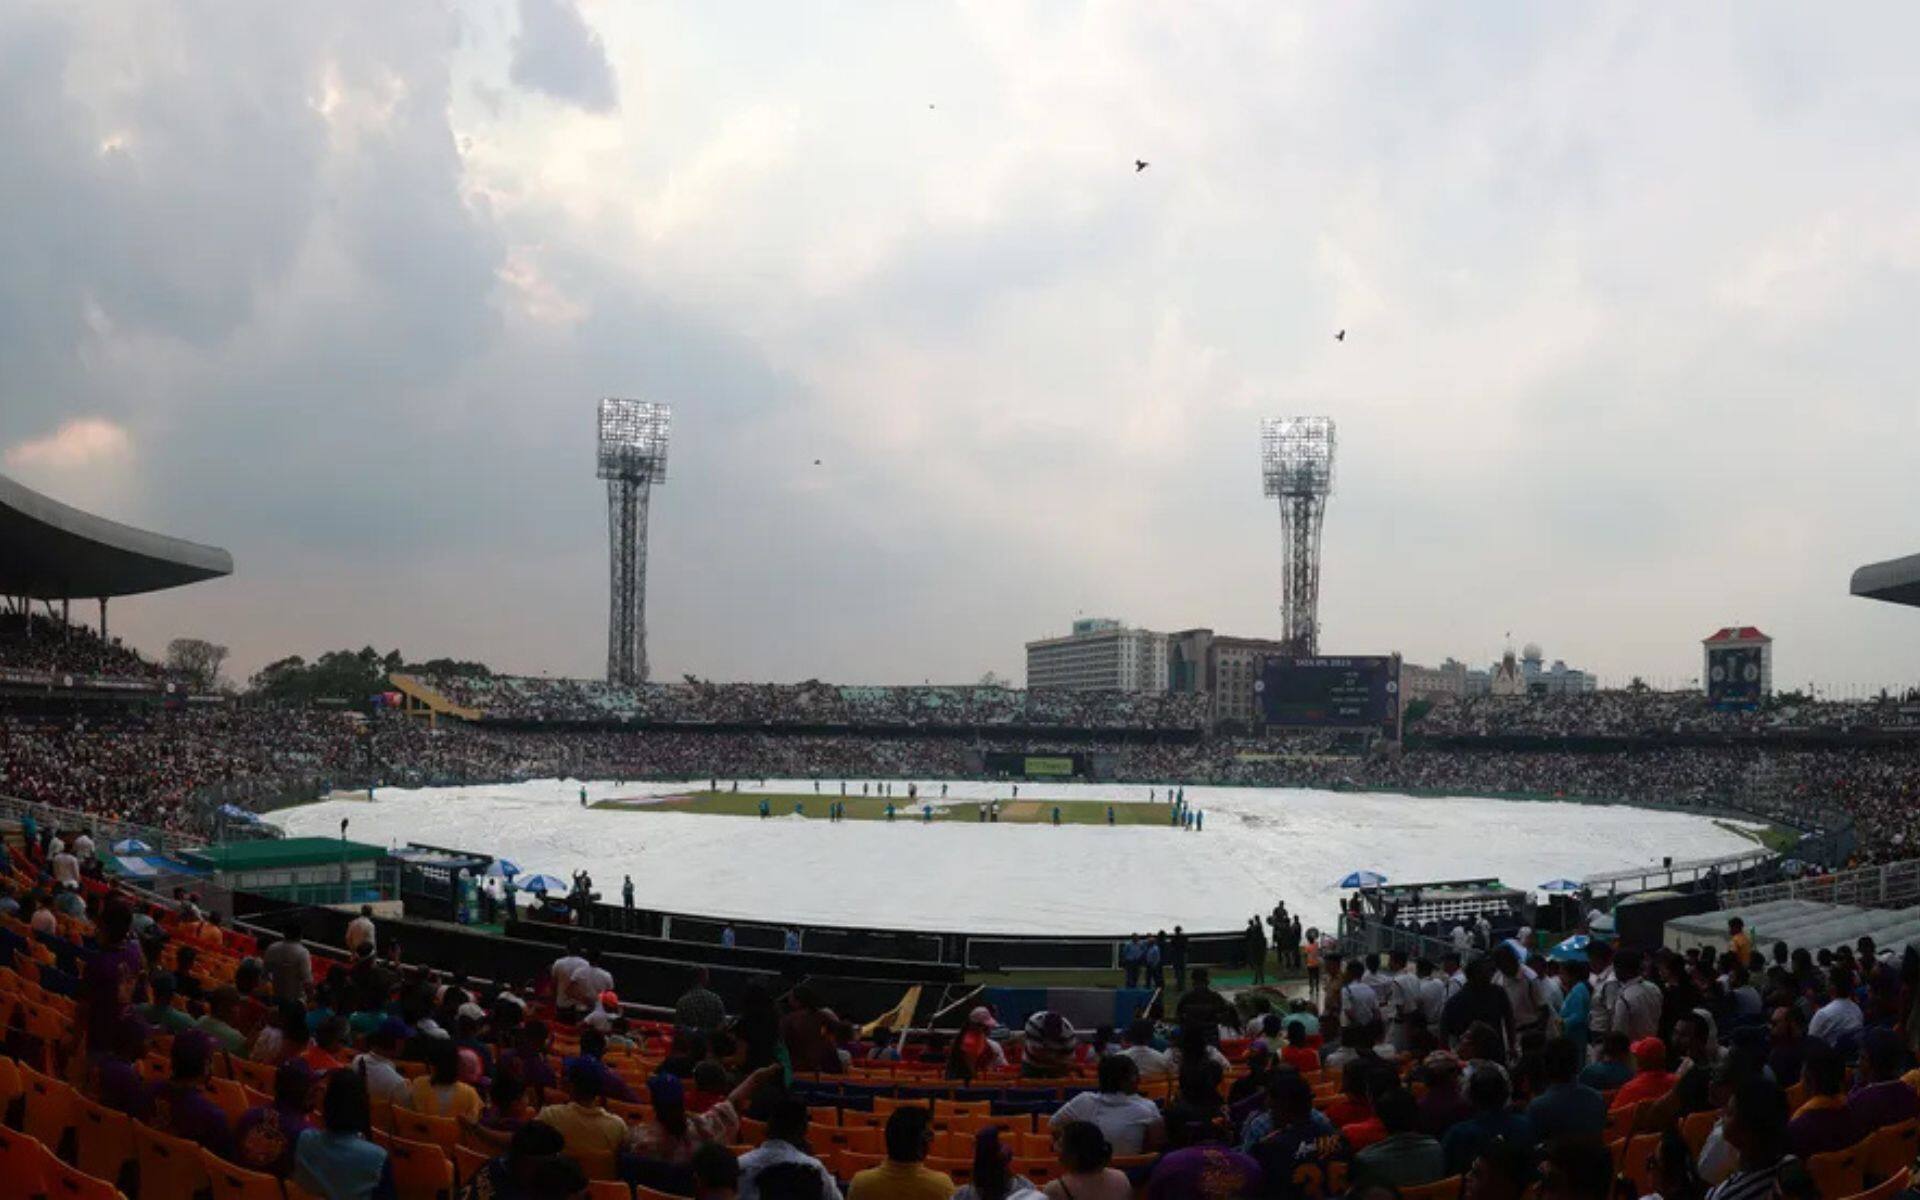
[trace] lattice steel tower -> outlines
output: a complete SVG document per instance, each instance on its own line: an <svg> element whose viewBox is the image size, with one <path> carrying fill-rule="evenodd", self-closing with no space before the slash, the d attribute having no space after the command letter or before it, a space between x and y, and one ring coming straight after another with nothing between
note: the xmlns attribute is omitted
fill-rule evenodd
<svg viewBox="0 0 1920 1200"><path fill-rule="evenodd" d="M1261 433L1264 494L1279 500L1286 551L1283 591L1284 641L1292 655L1312 655L1318 653L1318 623L1317 614L1322 526L1327 498L1332 492L1335 443L1334 423L1329 417L1287 417L1263 419Z"/></svg>
<svg viewBox="0 0 1920 1200"><path fill-rule="evenodd" d="M607 670L608 682L632 684L648 679L645 615L648 509L651 486L667 481L670 408L664 404L630 399L606 398L599 403L597 475L608 482L611 578Z"/></svg>

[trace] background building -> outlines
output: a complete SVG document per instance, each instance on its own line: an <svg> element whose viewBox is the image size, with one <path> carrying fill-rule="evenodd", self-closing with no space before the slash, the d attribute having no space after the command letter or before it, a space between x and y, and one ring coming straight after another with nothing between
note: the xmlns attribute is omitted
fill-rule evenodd
<svg viewBox="0 0 1920 1200"><path fill-rule="evenodd" d="M1158 692L1168 690L1168 634L1127 627L1122 621L1101 618L1075 620L1070 635L1026 643L1026 683L1029 688L1050 688L1070 690L1117 690L1133 692Z"/></svg>
<svg viewBox="0 0 1920 1200"><path fill-rule="evenodd" d="M1207 693L1209 697L1208 726L1236 725L1248 729L1258 722L1255 686L1262 659L1288 653L1284 641L1219 635L1205 628L1182 631L1169 635L1169 690Z"/></svg>

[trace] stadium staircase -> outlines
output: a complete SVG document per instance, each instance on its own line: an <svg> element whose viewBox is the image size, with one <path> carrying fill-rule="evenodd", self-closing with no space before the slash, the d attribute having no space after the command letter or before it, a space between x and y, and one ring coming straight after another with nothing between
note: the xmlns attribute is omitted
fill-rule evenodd
<svg viewBox="0 0 1920 1200"><path fill-rule="evenodd" d="M468 721L479 721L484 714L478 709L457 704L415 676L397 673L389 676L389 680L393 687L407 697L411 703L409 707L423 709L438 716L448 716Z"/></svg>

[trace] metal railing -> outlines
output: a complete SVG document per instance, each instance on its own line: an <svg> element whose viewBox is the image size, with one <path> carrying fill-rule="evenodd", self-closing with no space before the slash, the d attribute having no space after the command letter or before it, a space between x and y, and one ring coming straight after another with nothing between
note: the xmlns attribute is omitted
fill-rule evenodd
<svg viewBox="0 0 1920 1200"><path fill-rule="evenodd" d="M23 822L29 815L39 827L67 831L81 829L89 830L102 851L127 839L137 839L159 853L170 853L185 846L202 844L206 839L155 826L123 821L87 812L0 795L0 816Z"/></svg>
<svg viewBox="0 0 1920 1200"><path fill-rule="evenodd" d="M1722 908L1750 907L1782 900L1801 900L1876 908L1898 908L1920 903L1920 858L1721 892Z"/></svg>

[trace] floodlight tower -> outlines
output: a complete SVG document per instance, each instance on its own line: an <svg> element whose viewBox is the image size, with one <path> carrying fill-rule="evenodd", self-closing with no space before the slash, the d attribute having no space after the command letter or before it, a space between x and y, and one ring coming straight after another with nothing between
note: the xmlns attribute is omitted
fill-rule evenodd
<svg viewBox="0 0 1920 1200"><path fill-rule="evenodd" d="M599 405L597 476L608 483L611 576L607 671L608 682L627 684L644 683L648 677L645 620L648 509L651 486L667 481L670 410L666 404L621 398L605 398Z"/></svg>
<svg viewBox="0 0 1920 1200"><path fill-rule="evenodd" d="M1284 641L1292 655L1314 655L1318 649L1317 612L1322 526L1327 498L1332 492L1335 443L1334 423L1330 417L1284 417L1263 419L1261 434L1264 495L1279 499L1286 553L1283 593Z"/></svg>

